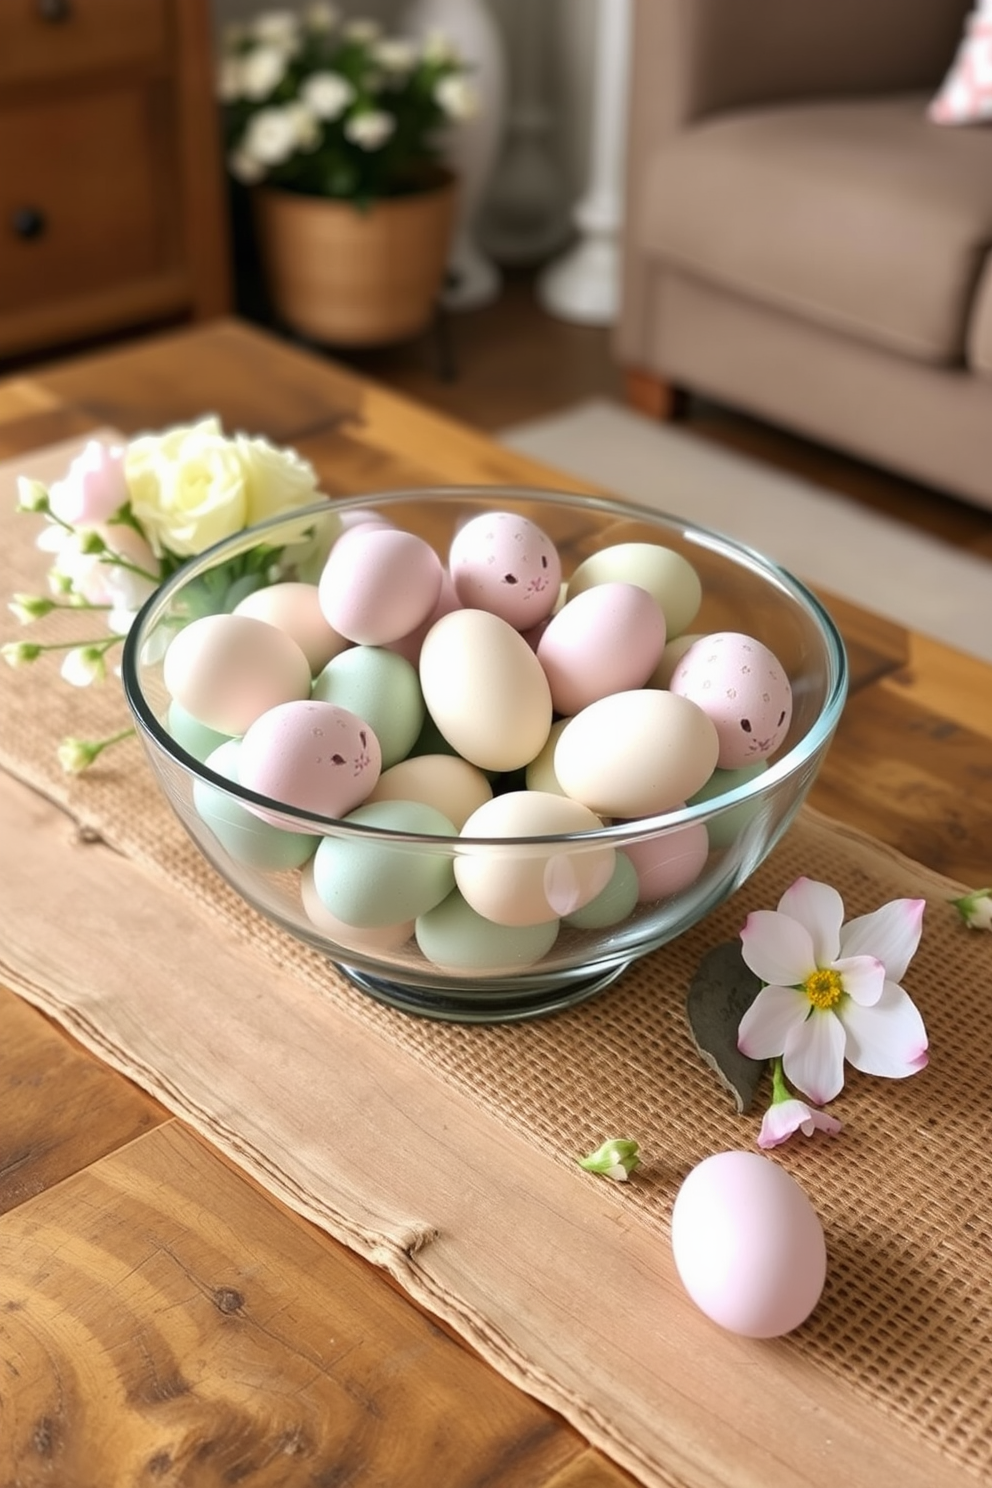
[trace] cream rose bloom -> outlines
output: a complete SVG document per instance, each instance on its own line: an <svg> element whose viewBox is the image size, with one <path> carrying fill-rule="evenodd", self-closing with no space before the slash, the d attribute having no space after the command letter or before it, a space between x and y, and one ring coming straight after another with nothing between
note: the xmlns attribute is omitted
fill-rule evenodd
<svg viewBox="0 0 992 1488"><path fill-rule="evenodd" d="M218 419L209 417L193 425L173 428L160 435L139 436L128 444L124 459L125 478L130 492L132 511L158 557L167 551L181 557L193 555L243 528L248 522L247 482L243 462L234 442L224 437Z"/></svg>
<svg viewBox="0 0 992 1488"><path fill-rule="evenodd" d="M253 525L286 511L309 504L318 499L317 478L313 467L292 449L275 447L262 437L251 438L238 434L234 441L244 474L246 502L246 525Z"/></svg>

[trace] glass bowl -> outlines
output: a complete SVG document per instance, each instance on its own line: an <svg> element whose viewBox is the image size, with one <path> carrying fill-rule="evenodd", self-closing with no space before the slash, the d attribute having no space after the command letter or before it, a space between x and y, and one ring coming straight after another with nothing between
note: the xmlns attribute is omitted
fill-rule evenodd
<svg viewBox="0 0 992 1488"><path fill-rule="evenodd" d="M158 783L185 829L216 870L250 905L301 941L323 952L351 982L386 1005L434 1018L481 1023L534 1018L568 1007L610 986L628 966L693 926L742 885L794 820L826 753L845 704L848 672L843 642L827 611L801 582L753 549L680 518L614 500L534 489L488 486L407 490L319 503L244 531L190 560L149 599L127 637L121 666L126 697ZM163 654L175 633L200 615L232 609L253 586L283 576L315 583L341 526L371 515L427 539L444 561L455 533L473 516L496 511L522 514L538 524L560 553L564 579L589 555L618 543L658 544L688 558L702 583L702 603L690 632L742 631L772 649L792 684L792 715L786 737L761 771L750 778L713 776L721 784L660 815L605 823L588 831L533 837L473 837L395 830L307 813L239 786L203 762L209 749L170 721L170 698L163 679ZM314 893L316 849L322 855L376 853L383 891L426 873L442 884L480 864L513 880L573 884L606 855L629 887L574 913L507 931L466 908L456 889L430 910L386 926L356 930L325 914ZM630 863L655 862L632 901ZM522 781L492 778L492 790L519 789ZM446 749L435 735L412 751Z"/></svg>

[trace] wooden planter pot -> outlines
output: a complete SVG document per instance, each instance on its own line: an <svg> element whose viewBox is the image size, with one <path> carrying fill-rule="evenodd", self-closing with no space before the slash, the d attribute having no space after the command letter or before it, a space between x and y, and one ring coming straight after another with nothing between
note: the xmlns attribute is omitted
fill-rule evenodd
<svg viewBox="0 0 992 1488"><path fill-rule="evenodd" d="M440 295L454 227L456 182L448 176L439 185L412 195L380 200L363 212L349 203L300 195L268 187L257 188L252 195L259 250L273 307L286 326L308 338L339 346L370 346L405 339L425 330L432 317Z"/></svg>

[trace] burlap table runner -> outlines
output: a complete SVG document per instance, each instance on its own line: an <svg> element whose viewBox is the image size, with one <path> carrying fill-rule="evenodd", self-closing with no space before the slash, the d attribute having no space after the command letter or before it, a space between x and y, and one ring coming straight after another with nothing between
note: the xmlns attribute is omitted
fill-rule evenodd
<svg viewBox="0 0 992 1488"><path fill-rule="evenodd" d="M158 792L138 744L129 741L83 778L63 777L53 747L66 732L101 735L127 719L117 683L78 694L44 666L0 673L0 762L11 776L57 804L115 851L105 857L106 893L93 889L91 868L66 863L68 885L48 886L48 909L36 909L30 817L20 795L5 807L3 915L16 931L0 956L2 977L209 1136L288 1202L391 1271L417 1296L450 1320L506 1375L565 1412L590 1438L649 1483L835 1482L843 1416L868 1436L872 1417L898 1427L906 1452L866 1465L874 1481L943 1482L992 1470L992 1260L989 1093L992 1049L992 937L965 931L947 901L960 887L807 810L739 895L688 934L634 966L611 991L575 1010L531 1025L461 1028L408 1017L366 1000L325 962L246 909L193 848ZM786 1340L754 1345L720 1333L676 1297L667 1245L671 1201L686 1170L713 1150L753 1146L760 1115L740 1116L692 1046L683 1005L688 982L705 951L735 937L749 908L769 907L800 872L834 883L855 915L901 895L927 897L923 941L906 979L931 1034L931 1066L903 1083L851 1075L836 1108L846 1127L837 1141L797 1139L774 1155L804 1185L825 1225L830 1262L826 1292L810 1321ZM469 1175L484 1169L494 1140L517 1176L530 1165L535 1189L516 1192L522 1247L537 1208L548 1216L543 1251L501 1261L471 1277L462 1261L433 1271L423 1258L439 1238L431 1211L407 1193L397 1164L344 1165L341 1101L359 1099L364 1068L372 1110L377 1082L388 1080L403 1111L428 1109L435 1098L480 1119L445 1134L444 1152ZM129 912L112 891L125 867L135 895L161 894L164 915L191 917L189 934L228 950L244 996L236 1011L222 979L191 988L179 967L169 999L148 1001L141 976L117 974L109 926L141 966L140 946L128 945ZM72 946L41 952L35 929L82 892L92 944L104 915L107 959L99 991L71 980ZM0 469L0 534L5 588L39 590L46 560L32 546L38 522L13 512L13 476L24 463ZM613 1134L640 1141L645 1167L624 1187L580 1173L574 1158ZM805 1401L809 1439L801 1475L762 1454L761 1422ZM666 1361L654 1359L641 1316L652 1288L645 1266L662 1276L658 1324L685 1377L684 1399L658 1397ZM741 1422L736 1461L706 1460L706 1413ZM553 1340L539 1338L561 1279L591 1288L583 1308L558 1303ZM598 1268L630 1259L644 1306L614 1297L617 1279ZM734 1410L706 1393L710 1367L734 1372ZM521 1266L538 1324L515 1324ZM63 448L30 462L31 472L51 478L70 452ZM817 1388L834 1415L815 1422ZM375 1130L353 1133L358 1142L390 1140ZM231 1037L211 1049L211 1031L227 1027ZM679 1457L679 1432L693 1444Z"/></svg>

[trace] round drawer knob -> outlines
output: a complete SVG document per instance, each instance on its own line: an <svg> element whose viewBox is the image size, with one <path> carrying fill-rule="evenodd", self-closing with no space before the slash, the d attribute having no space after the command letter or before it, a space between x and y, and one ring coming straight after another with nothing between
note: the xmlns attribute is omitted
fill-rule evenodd
<svg viewBox="0 0 992 1488"><path fill-rule="evenodd" d="M44 214L36 208L28 206L16 209L11 215L10 222L15 235L26 240L36 239L44 233L46 226L46 220Z"/></svg>
<svg viewBox="0 0 992 1488"><path fill-rule="evenodd" d="M39 15L45 21L52 23L61 23L71 18L71 5L70 0L36 0Z"/></svg>

